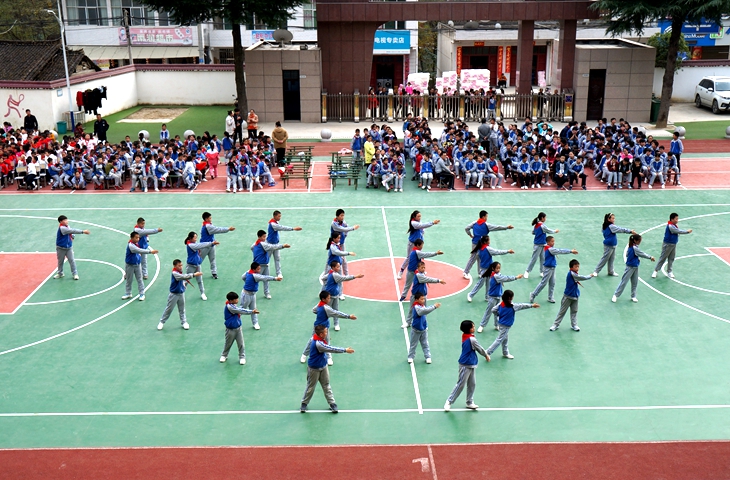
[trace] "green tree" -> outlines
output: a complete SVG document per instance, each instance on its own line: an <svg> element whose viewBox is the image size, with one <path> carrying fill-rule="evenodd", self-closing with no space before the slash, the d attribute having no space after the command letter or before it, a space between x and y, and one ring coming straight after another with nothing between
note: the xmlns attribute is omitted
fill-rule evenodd
<svg viewBox="0 0 730 480"><path fill-rule="evenodd" d="M435 78L437 67L437 47L438 39L437 22L419 22L418 27L418 49L419 71L429 73Z"/></svg>
<svg viewBox="0 0 730 480"><path fill-rule="evenodd" d="M302 0L279 0L275 1L267 0L139 0L144 4L158 10L167 12L173 21L182 25L188 25L217 18L224 18L230 21L232 25L232 31L236 90L240 109L243 113L248 109L244 72L245 52L242 46L241 25L257 23L255 24L282 25L291 15L289 10L302 4Z"/></svg>
<svg viewBox="0 0 730 480"><path fill-rule="evenodd" d="M656 50L655 67L665 69L669 47L671 32L668 31L662 34L658 33L653 35L648 39L647 44L654 47ZM687 45L683 35L681 35L678 50L678 54L680 53L689 54L690 51ZM681 57L678 58L675 66L675 70L681 68L682 61Z"/></svg>
<svg viewBox="0 0 730 480"><path fill-rule="evenodd" d="M24 0L15 2L7 1L0 1L0 40L31 41L40 41L60 38L60 31L58 23L52 15L43 10L47 9L56 10L56 0Z"/></svg>
<svg viewBox="0 0 730 480"><path fill-rule="evenodd" d="M656 128L665 128L667 124L675 72L677 64L677 55L679 51L682 27L684 23L698 24L703 18L721 25L721 15L730 11L730 0L599 0L591 7L600 11L603 17L607 22L607 33L614 36L632 32L642 34L645 26L651 22L667 19L671 20L671 29L666 56L666 67L662 82L661 103Z"/></svg>

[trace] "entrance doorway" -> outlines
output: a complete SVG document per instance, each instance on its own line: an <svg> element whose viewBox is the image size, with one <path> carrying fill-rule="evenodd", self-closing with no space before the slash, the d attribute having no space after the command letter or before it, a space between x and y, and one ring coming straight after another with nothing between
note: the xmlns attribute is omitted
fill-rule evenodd
<svg viewBox="0 0 730 480"><path fill-rule="evenodd" d="M586 120L597 120L603 118L603 112L605 89L606 69L591 69L589 75L589 80L587 100L587 105Z"/></svg>
<svg viewBox="0 0 730 480"><path fill-rule="evenodd" d="M300 81L299 70L283 70L283 91L284 113L284 120L301 120L300 89Z"/></svg>

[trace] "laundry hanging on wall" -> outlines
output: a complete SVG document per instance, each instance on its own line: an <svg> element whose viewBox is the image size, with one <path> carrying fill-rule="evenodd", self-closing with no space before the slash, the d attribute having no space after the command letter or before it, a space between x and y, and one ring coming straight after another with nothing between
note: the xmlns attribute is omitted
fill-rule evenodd
<svg viewBox="0 0 730 480"><path fill-rule="evenodd" d="M97 114L98 110L102 108L102 99L107 99L107 87L103 86L93 89L88 89L84 91L78 91L76 95L76 102L80 110L82 107L86 114Z"/></svg>

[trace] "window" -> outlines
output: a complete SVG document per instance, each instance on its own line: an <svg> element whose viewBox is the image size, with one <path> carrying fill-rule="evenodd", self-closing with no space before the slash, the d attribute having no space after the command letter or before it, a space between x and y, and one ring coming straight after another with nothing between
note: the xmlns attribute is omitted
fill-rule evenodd
<svg viewBox="0 0 730 480"><path fill-rule="evenodd" d="M158 22L157 21L158 26L171 26L168 13L163 11L164 12L157 12Z"/></svg>
<svg viewBox="0 0 730 480"><path fill-rule="evenodd" d="M317 29L316 10L316 0L310 0L302 5L303 17L303 25L305 29Z"/></svg>
<svg viewBox="0 0 730 480"><path fill-rule="evenodd" d="M155 26L154 11L149 9L137 0L111 0L112 8L112 13L115 20L115 24L121 25L123 22L123 9L129 9L130 13L130 25L135 26ZM95 0L99 2L104 0ZM93 0L85 0L89 2Z"/></svg>
<svg viewBox="0 0 730 480"><path fill-rule="evenodd" d="M215 30L232 30L232 24L229 19L225 18L217 17L215 17L212 22L213 28Z"/></svg>
<svg viewBox="0 0 730 480"><path fill-rule="evenodd" d="M67 0L67 4L68 20L70 25L108 25L106 0Z"/></svg>
<svg viewBox="0 0 730 480"><path fill-rule="evenodd" d="M222 64L234 64L234 54L232 48L219 48L219 62Z"/></svg>

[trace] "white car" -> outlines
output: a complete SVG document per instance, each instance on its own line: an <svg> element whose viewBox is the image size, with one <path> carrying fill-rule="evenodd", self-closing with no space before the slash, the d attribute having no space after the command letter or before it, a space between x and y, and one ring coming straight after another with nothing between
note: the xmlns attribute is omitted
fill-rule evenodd
<svg viewBox="0 0 730 480"><path fill-rule="evenodd" d="M711 107L713 113L717 114L721 112L730 109L730 77L709 76L702 79L695 89L695 104L699 109L703 106Z"/></svg>

